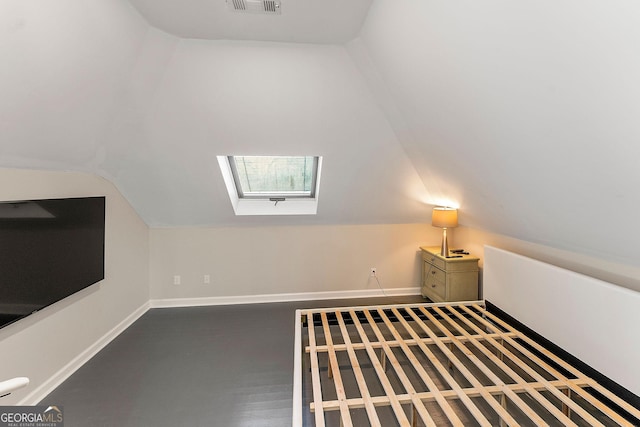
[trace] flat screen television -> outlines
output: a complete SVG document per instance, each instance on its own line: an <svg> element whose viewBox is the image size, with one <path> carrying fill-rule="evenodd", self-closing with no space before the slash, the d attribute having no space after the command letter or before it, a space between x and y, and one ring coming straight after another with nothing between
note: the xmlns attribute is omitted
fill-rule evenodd
<svg viewBox="0 0 640 427"><path fill-rule="evenodd" d="M74 198L0 202L0 328L10 324L69 296L104 279L105 225L105 197Z"/></svg>

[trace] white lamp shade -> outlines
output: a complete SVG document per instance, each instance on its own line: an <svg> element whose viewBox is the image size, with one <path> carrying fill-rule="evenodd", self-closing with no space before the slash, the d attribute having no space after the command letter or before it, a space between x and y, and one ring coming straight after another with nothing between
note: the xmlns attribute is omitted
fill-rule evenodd
<svg viewBox="0 0 640 427"><path fill-rule="evenodd" d="M436 227L445 228L452 228L458 226L458 220L457 209L453 208L441 207L434 207L432 214L432 226Z"/></svg>

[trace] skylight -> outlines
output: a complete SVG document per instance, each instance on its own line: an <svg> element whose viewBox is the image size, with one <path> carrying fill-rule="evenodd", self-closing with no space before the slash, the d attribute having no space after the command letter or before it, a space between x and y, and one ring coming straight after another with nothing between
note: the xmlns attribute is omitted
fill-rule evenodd
<svg viewBox="0 0 640 427"><path fill-rule="evenodd" d="M318 161L318 157L308 156L229 156L228 160L231 167L238 195L241 198L313 198L315 194L315 185Z"/></svg>
<svg viewBox="0 0 640 427"><path fill-rule="evenodd" d="M315 156L217 156L234 211L238 215L272 215L315 214L317 210L317 201L321 163L321 157Z"/></svg>

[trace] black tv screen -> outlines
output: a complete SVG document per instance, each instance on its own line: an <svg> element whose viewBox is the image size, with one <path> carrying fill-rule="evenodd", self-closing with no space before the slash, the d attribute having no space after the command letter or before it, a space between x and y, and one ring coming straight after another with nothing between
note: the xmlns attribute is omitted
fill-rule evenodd
<svg viewBox="0 0 640 427"><path fill-rule="evenodd" d="M105 217L105 197L100 197L0 202L0 328L7 325L104 279Z"/></svg>

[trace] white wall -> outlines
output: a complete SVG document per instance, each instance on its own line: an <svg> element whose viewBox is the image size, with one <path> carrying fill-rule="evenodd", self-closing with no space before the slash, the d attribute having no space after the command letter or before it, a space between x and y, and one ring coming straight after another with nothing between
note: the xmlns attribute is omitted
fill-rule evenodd
<svg viewBox="0 0 640 427"><path fill-rule="evenodd" d="M559 249L522 240L499 234L473 228L461 226L453 230L453 234L455 246L467 249L480 258L480 266L482 270L484 257L484 245L488 245L508 251L589 276L629 289L640 291L640 268L620 262L610 261L601 257L596 257Z"/></svg>
<svg viewBox="0 0 640 427"><path fill-rule="evenodd" d="M159 61L149 62L142 68L156 79L154 96L144 111L144 126L137 133L127 137L126 150L120 154L120 167L114 181L151 227L251 225L392 223L423 222L429 213L424 201L425 187L343 46L282 43L188 40L176 40L167 36L154 38L149 45L162 53ZM261 218L235 217L215 156L217 155L319 155L324 157L317 215Z"/></svg>
<svg viewBox="0 0 640 427"><path fill-rule="evenodd" d="M612 284L492 247L485 246L486 265L485 278L487 299L522 323L609 378L636 394L640 393L640 371L633 368L640 357L640 342L637 338L637 325L640 321L640 293L628 290ZM541 315L541 309L546 313Z"/></svg>
<svg viewBox="0 0 640 427"><path fill-rule="evenodd" d="M0 381L22 375L31 378L31 385L1 400L3 405L22 403L32 404L67 374L64 368L77 357L81 357L107 334L146 304L149 298L148 228L111 183L93 175L78 173L0 169L0 181L4 183L0 191L0 200L15 200L93 196L106 195L105 266L105 280L0 330Z"/></svg>
<svg viewBox="0 0 640 427"><path fill-rule="evenodd" d="M637 221L640 143L640 79L640 54L640 3L634 0L588 0L492 1L374 0L359 40L350 48L355 58L369 57L374 71L385 86L387 97L379 97L381 105L392 101L399 114L387 115L429 192L434 196L452 199L461 207L461 223L543 245L640 267Z"/></svg>
<svg viewBox="0 0 640 427"><path fill-rule="evenodd" d="M104 155L104 138L126 95L125 89L146 34L148 27L126 0L117 0L86 2L74 0L41 1L37 0L5 0L0 3L0 94L0 130L2 149L0 167L16 167L95 171L96 161Z"/></svg>
<svg viewBox="0 0 640 427"><path fill-rule="evenodd" d="M150 274L152 299L196 298L358 290L377 290L379 285L369 277L371 267L377 267L379 280L385 289L418 287L420 282L420 265L419 246L440 243L441 231L425 224L346 225L204 228L150 229ZM180 275L183 283L178 286L173 284L173 275ZM211 285L202 284L204 274L211 274Z"/></svg>
<svg viewBox="0 0 640 427"><path fill-rule="evenodd" d="M1 166L91 171L109 177L150 225L169 226L264 224L262 220L234 217L213 156L241 152L283 153L292 151L326 156L318 216L268 220L268 225L309 224L418 223L429 215L424 203L452 202L461 207L461 223L532 242L640 267L640 248L635 241L635 220L640 128L636 119L640 110L639 3L634 0L618 0L605 4L597 0L454 2L391 0L374 0L359 39L348 46L221 41L181 40L148 27L127 0L87 2L74 1L8 0L0 2L0 131L2 147Z"/></svg>
<svg viewBox="0 0 640 427"><path fill-rule="evenodd" d="M418 223L428 214L423 183L343 45L180 39L149 26L127 0L75 1L6 0L0 3L0 94L0 133L3 137L0 166L86 171L110 178L150 226L199 226L308 224ZM214 157L232 154L300 154L324 156L318 215L270 219L235 218Z"/></svg>

